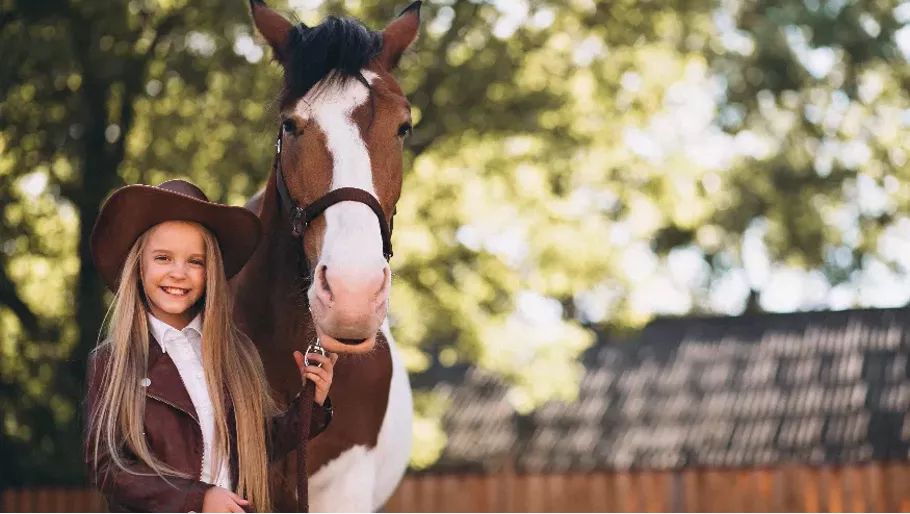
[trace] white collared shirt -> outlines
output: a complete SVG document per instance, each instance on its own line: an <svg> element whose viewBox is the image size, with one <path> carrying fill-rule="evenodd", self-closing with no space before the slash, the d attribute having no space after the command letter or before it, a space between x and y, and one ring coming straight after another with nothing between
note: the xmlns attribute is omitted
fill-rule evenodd
<svg viewBox="0 0 910 514"><path fill-rule="evenodd" d="M204 450L200 480L232 491L227 457L223 460L217 481L212 479L210 466L213 450L214 428L214 415L202 364L202 314L197 315L186 328L181 331L163 322L149 313L148 318L152 334L161 346L163 353L169 354L177 369L196 411L203 437Z"/></svg>

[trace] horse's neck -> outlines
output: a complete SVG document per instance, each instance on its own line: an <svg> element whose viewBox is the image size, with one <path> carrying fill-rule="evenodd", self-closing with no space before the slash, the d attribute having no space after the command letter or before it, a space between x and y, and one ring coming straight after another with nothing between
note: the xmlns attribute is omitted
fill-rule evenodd
<svg viewBox="0 0 910 514"><path fill-rule="evenodd" d="M256 213L263 225L263 238L256 251L235 281L235 309L238 326L248 334L258 336L253 340L263 354L272 351L284 351L295 343L314 334L312 319L306 303L306 291L301 287L297 259L297 254L299 242L292 237L290 225L283 217L278 199L273 172L258 202L259 207Z"/></svg>

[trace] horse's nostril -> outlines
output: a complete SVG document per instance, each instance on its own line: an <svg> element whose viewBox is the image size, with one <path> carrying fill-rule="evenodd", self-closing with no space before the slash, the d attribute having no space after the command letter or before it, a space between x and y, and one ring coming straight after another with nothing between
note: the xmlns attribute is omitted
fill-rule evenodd
<svg viewBox="0 0 910 514"><path fill-rule="evenodd" d="M382 281L378 290L375 297L379 300L383 300L383 296L388 290L391 284L390 278L391 274L390 269L388 265L383 268Z"/></svg>
<svg viewBox="0 0 910 514"><path fill-rule="evenodd" d="M331 288L328 281L327 276L327 265L322 265L319 269L319 278L320 284L323 290L331 295Z"/></svg>

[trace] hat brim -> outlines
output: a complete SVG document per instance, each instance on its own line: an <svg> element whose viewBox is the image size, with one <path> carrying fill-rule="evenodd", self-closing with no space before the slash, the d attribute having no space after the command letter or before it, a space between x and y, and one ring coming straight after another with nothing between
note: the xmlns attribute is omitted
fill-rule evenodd
<svg viewBox="0 0 910 514"><path fill-rule="evenodd" d="M104 205L96 221L91 237L91 247L94 263L107 287L112 291L117 290L122 268L128 254L137 239L150 228L167 221L190 221L199 223L211 231L218 240L223 259L225 275L228 280L238 273L253 254L262 236L261 224L255 214L244 208L217 204L197 199L180 193L145 185L131 185L120 189L113 194Z"/></svg>

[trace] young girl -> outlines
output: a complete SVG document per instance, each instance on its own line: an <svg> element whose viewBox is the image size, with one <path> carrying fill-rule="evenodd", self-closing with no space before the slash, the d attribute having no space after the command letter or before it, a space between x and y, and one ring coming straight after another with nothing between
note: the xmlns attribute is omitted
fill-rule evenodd
<svg viewBox="0 0 910 514"><path fill-rule="evenodd" d="M154 187L141 185L127 186L114 193L101 210L91 238L93 257L103 281L116 294L107 336L90 355L86 407L88 419L85 452L90 475L105 495L110 511L233 512L271 509L267 465L292 451L298 443L298 396L285 412L276 415L261 361L254 345L233 325L227 280L239 271L255 249L262 232L257 217L245 209L211 203L197 186L176 179ZM301 353L293 353L303 380L311 379L316 385L309 438L320 434L331 420L331 403L327 396L337 355L308 355L317 365L305 366Z"/></svg>

